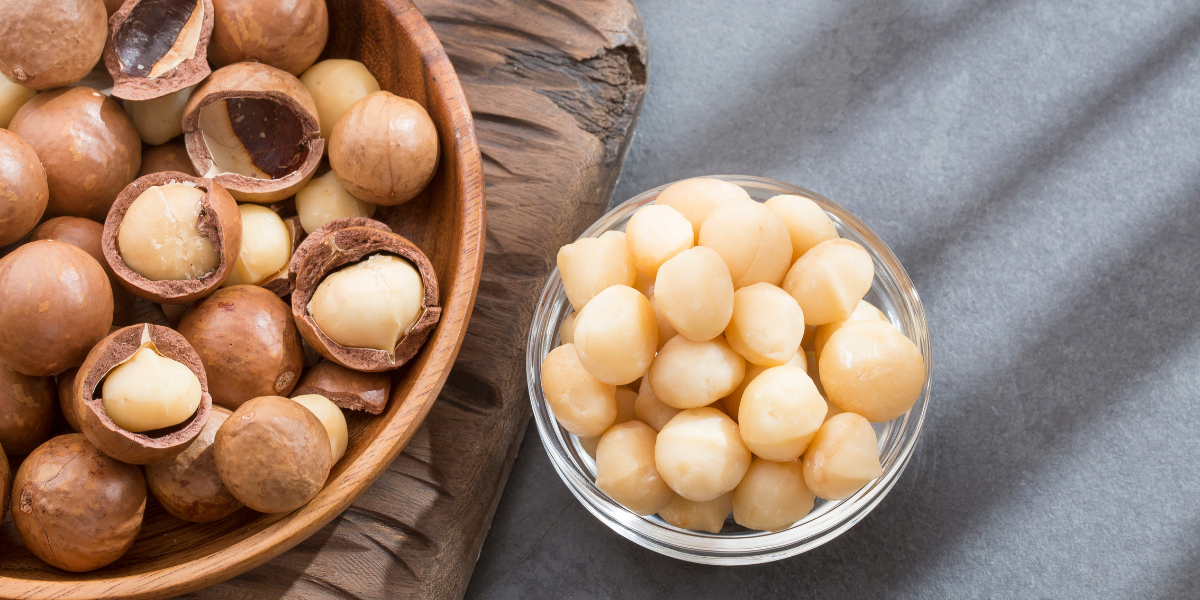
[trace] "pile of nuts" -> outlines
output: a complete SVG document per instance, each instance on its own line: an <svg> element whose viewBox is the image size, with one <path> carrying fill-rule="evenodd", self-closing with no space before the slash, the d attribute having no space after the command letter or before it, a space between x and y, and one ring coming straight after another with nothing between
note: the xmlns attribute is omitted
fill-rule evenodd
<svg viewBox="0 0 1200 600"><path fill-rule="evenodd" d="M367 66L354 60L319 59L330 32L325 0L25 0L0 0L0 247L0 484L0 515L10 504L19 537L38 558L67 571L90 571L114 562L130 548L139 533L149 497L176 518L199 523L222 519L245 506L264 513L293 512L317 495L348 448L350 432L343 409L380 415L391 396L392 370L412 359L440 319L437 275L424 252L373 217L379 206L395 206L420 197L439 167L438 130L422 105L383 90ZM161 307L160 324L138 322Z"/></svg>
<svg viewBox="0 0 1200 600"><path fill-rule="evenodd" d="M813 510L816 499L843 500L883 474L873 422L885 422L905 414L920 396L927 375L920 349L864 299L875 275L871 256L859 244L839 237L836 227L819 205L806 198L782 194L759 204L736 184L701 177L673 184L631 216L624 232L612 231L562 247L557 260L565 292L575 312L565 318L559 333L563 343L545 356L541 373L543 392L556 419L596 460L597 486L614 500L639 515L655 515L680 528L718 533L730 514L741 527L771 531L787 529Z"/></svg>

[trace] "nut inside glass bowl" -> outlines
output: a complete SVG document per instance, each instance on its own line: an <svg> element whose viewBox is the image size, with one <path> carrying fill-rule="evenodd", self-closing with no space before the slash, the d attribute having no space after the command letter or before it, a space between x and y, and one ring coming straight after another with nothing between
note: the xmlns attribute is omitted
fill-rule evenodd
<svg viewBox="0 0 1200 600"><path fill-rule="evenodd" d="M826 211L842 237L857 242L869 252L876 273L865 299L880 309L894 325L919 346L925 364L926 380L919 399L907 413L889 422L873 424L877 434L883 475L842 501L817 500L812 512L788 529L776 533L745 529L728 518L720 534L691 531L669 525L657 516L640 517L609 498L595 483L595 463L575 437L558 424L543 394L540 369L544 357L559 344L558 334L561 323L572 312L557 269L552 272L543 290L532 322L527 350L527 377L533 412L540 437L554 467L571 491L591 513L626 539L665 555L697 563L730 565L769 562L802 553L835 538L869 513L896 483L910 459L920 433L928 405L932 373L932 350L925 314L916 290L895 255L871 230L840 206L821 196L798 187L768 179L746 176L709 176L741 186L758 203L784 193L812 199ZM653 203L666 184L636 196L609 212L579 237L597 237L607 231L623 231L632 214L640 207Z"/></svg>

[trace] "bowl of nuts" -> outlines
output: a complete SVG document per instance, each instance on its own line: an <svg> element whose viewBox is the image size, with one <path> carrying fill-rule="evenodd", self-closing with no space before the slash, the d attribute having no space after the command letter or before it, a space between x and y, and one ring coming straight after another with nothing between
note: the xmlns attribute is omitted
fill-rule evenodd
<svg viewBox="0 0 1200 600"><path fill-rule="evenodd" d="M235 576L293 547L345 510L399 454L434 403L460 347L474 302L483 255L484 205L481 161L470 113L452 66L430 27L409 0L51 0L49 5L0 0L0 191L0 259L0 387L13 391L0 396L0 507L13 515L0 529L0 598L170 597Z"/></svg>
<svg viewBox="0 0 1200 600"><path fill-rule="evenodd" d="M527 349L527 376L537 430L557 473L588 510L617 533L642 546L668 556L704 564L753 564L793 556L832 540L867 515L897 482L916 446L929 400L932 351L923 305L901 264L878 236L841 206L802 188L758 177L716 176L683 180L639 194L608 213L558 254L558 266L547 282L534 317Z"/></svg>

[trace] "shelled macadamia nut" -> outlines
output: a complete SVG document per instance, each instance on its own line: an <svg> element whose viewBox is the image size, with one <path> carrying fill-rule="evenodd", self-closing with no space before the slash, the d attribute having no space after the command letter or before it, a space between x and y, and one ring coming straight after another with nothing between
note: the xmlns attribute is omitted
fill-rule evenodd
<svg viewBox="0 0 1200 600"><path fill-rule="evenodd" d="M925 365L919 348L888 321L857 321L843 327L831 336L819 360L819 369L824 389L830 400L842 410L859 414L873 422L885 422L900 416L909 410L920 396L926 377Z"/></svg>
<svg viewBox="0 0 1200 600"><path fill-rule="evenodd" d="M695 178L674 183L662 191L655 200L655 204L670 206L686 217L692 225L694 236L698 237L703 223L712 211L718 206L737 201L753 201L744 189L734 184L720 180L708 178Z"/></svg>
<svg viewBox="0 0 1200 600"><path fill-rule="evenodd" d="M0 128L8 128L11 119L22 106L36 95L37 91L12 82L0 74Z"/></svg>
<svg viewBox="0 0 1200 600"><path fill-rule="evenodd" d="M103 225L95 221L80 217L63 216L50 219L38 225L29 236L29 241L48 240L55 240L75 246L85 251L103 267L109 279L112 292L114 309L113 316L113 325L124 326L133 318L134 310L135 296L123 287L104 257L102 246Z"/></svg>
<svg viewBox="0 0 1200 600"><path fill-rule="evenodd" d="M547 401L556 419L568 432L581 437L596 437L604 433L615 421L617 413L614 385L606 384L593 377L580 362L574 344L566 344L551 351L541 364L542 387Z"/></svg>
<svg viewBox="0 0 1200 600"><path fill-rule="evenodd" d="M260 396L289 394L296 385L302 370L304 358L301 341L286 304L270 291L256 286L235 286L218 290L183 316L177 329L197 352L207 374L214 404L235 410L247 401Z"/></svg>
<svg viewBox="0 0 1200 600"><path fill-rule="evenodd" d="M375 204L389 206L402 204L416 197L431 181L437 169L440 153L437 129L423 106L413 100L400 97L386 91L377 91L352 104L337 121L329 135L329 163L337 179L347 191L357 198Z"/></svg>
<svg viewBox="0 0 1200 600"><path fill-rule="evenodd" d="M222 481L235 498L254 510L265 513L289 512L301 507L318 494L326 482L333 462L331 444L324 425L314 413L297 402L279 396L266 396L250 400L233 413L218 430L215 441L215 455L217 470Z"/></svg>
<svg viewBox="0 0 1200 600"><path fill-rule="evenodd" d="M46 215L51 216L65 215L85 217L102 222L121 191L136 178L141 163L141 141L132 123L118 104L94 89L83 87L67 87L39 94L24 105L12 119L9 128L33 148L46 171L49 194Z"/></svg>
<svg viewBox="0 0 1200 600"><path fill-rule="evenodd" d="M573 331L573 339L581 362L588 371L600 381L615 385L623 385L635 381L643 375L654 359L657 346L657 327L652 306L644 296L630 287L619 285L606 288L586 304L580 312Z"/></svg>
<svg viewBox="0 0 1200 600"><path fill-rule="evenodd" d="M122 105L143 142L150 145L162 145L182 134L182 121L184 108L195 87L186 87L168 94L147 100L125 100ZM153 0L142 0L143 5L148 4ZM189 158L189 168L185 172L192 171ZM143 161L147 158L143 155Z"/></svg>
<svg viewBox="0 0 1200 600"><path fill-rule="evenodd" d="M103 268L83 250L63 242L43 240L24 244L0 260L0 359L20 373L33 376L52 375L82 363L89 350L108 333L113 317L113 304L111 286Z"/></svg>
<svg viewBox="0 0 1200 600"><path fill-rule="evenodd" d="M792 262L820 243L828 240L837 239L839 235L833 222L820 206L810 199L793 195L780 195L768 199L764 205L778 215L787 228L792 245Z"/></svg>
<svg viewBox="0 0 1200 600"><path fill-rule="evenodd" d="M762 282L777 285L782 281L791 263L792 248L788 231L783 222L774 212L757 202L728 202L715 208L704 222L697 239L697 244L715 250L727 264L735 289Z"/></svg>
<svg viewBox="0 0 1200 600"><path fill-rule="evenodd" d="M41 218L46 209L49 193L46 174L34 149L17 135L5 129L0 129L0 246L11 244L19 240L32 230Z"/></svg>
<svg viewBox="0 0 1200 600"><path fill-rule="evenodd" d="M692 248L695 244L695 237L690 221L671 206L653 204L642 207L632 216L627 225L625 233L629 253L638 270L652 278L656 276L661 265L674 256L683 251Z"/></svg>
<svg viewBox="0 0 1200 600"><path fill-rule="evenodd" d="M726 263L714 250L704 247L694 247L679 254L669 260L660 267L655 286L655 297L659 308L670 323L682 336L694 341L705 341L720 335L727 326L732 316L734 304L734 286Z"/></svg>
<svg viewBox="0 0 1200 600"><path fill-rule="evenodd" d="M104 3L93 0L51 0L47 2L29 2L21 0L2 0L0 7L0 75L25 87L36 90L46 90L67 85L84 77L100 59L108 32L107 19Z"/></svg>
<svg viewBox="0 0 1200 600"><path fill-rule="evenodd" d="M793 264L781 286L796 299L803 311L806 325L820 325L846 319L870 289L874 273L874 267L870 255L856 242L839 238L821 243L807 252Z"/></svg>
<svg viewBox="0 0 1200 600"><path fill-rule="evenodd" d="M300 80L309 91L317 107L320 124L321 137L327 140L335 124L354 103L381 89L377 80L360 61L346 59L327 59L314 64L299 76Z"/></svg>
<svg viewBox="0 0 1200 600"><path fill-rule="evenodd" d="M735 390L721 400L724 412L737 422L741 401L746 388L761 374L772 367L762 366L747 362L744 376L741 382ZM807 370L804 353L798 352L785 365L797 367L803 370Z"/></svg>
<svg viewBox="0 0 1200 600"><path fill-rule="evenodd" d="M386 406L391 391L391 376L386 373L366 373L352 370L332 362L323 360L312 367L306 370L293 392L297 396L301 395L316 394L327 398L340 408L347 410L365 411L370 414L381 414Z"/></svg>
<svg viewBox="0 0 1200 600"><path fill-rule="evenodd" d="M780 531L790 527L812 511L815 501L814 493L805 485L801 463L796 460L777 462L757 457L751 464L744 477L732 494L732 506L734 519L739 524L750 529L770 531Z"/></svg>
<svg viewBox="0 0 1200 600"><path fill-rule="evenodd" d="M648 276L640 271L636 271L635 280L633 287L649 300L653 295L654 279Z"/></svg>
<svg viewBox="0 0 1200 600"><path fill-rule="evenodd" d="M685 410L675 417L659 432L655 447L655 463L660 475L677 494L689 500L700 502L712 500L734 489L742 479L750 464L752 456L741 440L737 424L719 410L705 407Z"/></svg>
<svg viewBox="0 0 1200 600"><path fill-rule="evenodd" d="M296 209L305 232L311 233L323 225L336 219L352 217L372 217L376 209L376 205L361 201L345 190L332 171L313 179L297 193L295 199Z"/></svg>
<svg viewBox="0 0 1200 600"><path fill-rule="evenodd" d="M211 0L127 0L109 19L110 32L104 50L104 65L114 81L113 96L127 100L143 101L166 96L197 84L211 73L207 58L207 49L214 24L214 12ZM177 111L181 114L182 102L177 102Z"/></svg>
<svg viewBox="0 0 1200 600"><path fill-rule="evenodd" d="M650 382L650 378L646 377L642 380L634 406L634 412L637 419L648 424L656 431L661 431L664 426L682 410L663 403L654 392Z"/></svg>
<svg viewBox="0 0 1200 600"><path fill-rule="evenodd" d="M166 144L144 148L141 168L138 174L139 178L150 174L168 171L176 171L192 176L196 176L195 170L185 146L182 142L170 142Z"/></svg>
<svg viewBox="0 0 1200 600"><path fill-rule="evenodd" d="M333 463L335 464L341 459L345 452L348 444L348 429L346 419L340 408L327 398L317 394L309 394L292 397L292 399L312 412L320 420L326 431L330 441Z"/></svg>
<svg viewBox="0 0 1200 600"><path fill-rule="evenodd" d="M737 420L743 441L755 455L774 461L791 461L801 456L824 421L827 405L803 369L786 365L767 369L748 386L741 397Z"/></svg>
<svg viewBox="0 0 1200 600"><path fill-rule="evenodd" d="M676 495L667 507L659 511L658 516L671 525L684 529L696 531L706 531L710 533L719 533L723 528L726 520L732 511L732 491L705 502L694 502L683 497Z"/></svg>
<svg viewBox="0 0 1200 600"><path fill-rule="evenodd" d="M20 466L13 480L12 510L14 525L26 547L42 560L63 570L74 572L91 571L113 563L130 549L141 527L146 503L146 484L140 468L112 458L101 452L82 434L69 434L53 438L37 448Z"/></svg>
<svg viewBox="0 0 1200 600"><path fill-rule="evenodd" d="M694 342L682 336L676 336L663 347L648 371L648 378L658 398L667 405L682 409L696 408L706 406L728 395L735 390L745 375L745 361L731 349L724 339L719 337L703 342Z"/></svg>
<svg viewBox="0 0 1200 600"><path fill-rule="evenodd" d="M865 485L883 474L878 454L878 440L870 423L860 415L847 412L832 417L824 423L814 438L803 460L803 473L805 484L817 497L827 500L839 500L849 497Z"/></svg>
<svg viewBox="0 0 1200 600"><path fill-rule="evenodd" d="M422 278L414 266L402 258L386 254L376 254L331 274L319 284L310 301L309 311L320 330L336 343L346 347L375 349L389 353L422 316L424 296Z"/></svg>
<svg viewBox="0 0 1200 600"><path fill-rule="evenodd" d="M182 125L187 148L197 173L210 178L226 189L239 201L267 204L292 196L308 182L323 154L324 142L320 137L315 105L307 90L294 76L265 64L241 62L218 69L193 91L184 109Z"/></svg>
<svg viewBox="0 0 1200 600"><path fill-rule="evenodd" d="M600 439L596 451L596 485L612 499L638 515L648 515L656 513L669 505L675 494L658 473L655 463L655 451L656 431L644 423L635 420L613 426L606 431Z"/></svg>
<svg viewBox="0 0 1200 600"><path fill-rule="evenodd" d="M576 311L580 311L590 299L605 289L615 285L633 286L636 278L636 269L627 249L625 233L619 232L607 232L596 238L584 238L560 248L557 254L557 263L565 293Z"/></svg>
<svg viewBox="0 0 1200 600"><path fill-rule="evenodd" d="M217 521L242 508L243 504L232 495L222 482L216 468L214 444L217 431L232 413L223 407L213 407L209 420L189 447L170 461L146 465L145 476L149 489L170 514L185 521L201 523Z"/></svg>
<svg viewBox="0 0 1200 600"><path fill-rule="evenodd" d="M174 426L188 419L201 404L201 391L199 378L180 362L162 355L151 345L145 345L126 361L113 368L101 384L101 400L106 415L120 428L137 433Z"/></svg>
<svg viewBox="0 0 1200 600"><path fill-rule="evenodd" d="M804 316L795 299L778 287L767 283L757 283L735 291L734 311L725 332L725 337L730 346L750 363L766 366L778 366L786 363L794 357L802 341L804 329Z"/></svg>
<svg viewBox="0 0 1200 600"><path fill-rule="evenodd" d="M33 377L21 374L0 362L0 444L6 452L14 456L24 456L51 437L57 414L57 393L52 381L49 377ZM3 504L0 504L0 515L3 511Z"/></svg>
<svg viewBox="0 0 1200 600"><path fill-rule="evenodd" d="M278 214L263 205L243 204L238 207L242 223L243 239L240 253L228 278L223 282L221 286L242 285L261 285L283 273L285 277L293 246L292 234Z"/></svg>
<svg viewBox="0 0 1200 600"><path fill-rule="evenodd" d="M850 315L844 320L816 326L813 338L812 348L818 360L824 347L835 332L842 328L847 323L872 320L879 321L887 321L885 315L877 308L865 300L861 300Z"/></svg>
<svg viewBox="0 0 1200 600"><path fill-rule="evenodd" d="M297 76L312 66L325 47L329 32L328 14L325 0L299 0L287 3L280 3L261 0L212 0L215 11L215 25L207 55L214 66L219 67L247 61L263 63Z"/></svg>

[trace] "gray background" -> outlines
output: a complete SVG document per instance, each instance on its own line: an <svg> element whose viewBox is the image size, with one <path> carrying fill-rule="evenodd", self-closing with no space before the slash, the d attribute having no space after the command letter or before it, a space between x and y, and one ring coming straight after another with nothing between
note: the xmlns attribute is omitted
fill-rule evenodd
<svg viewBox="0 0 1200 600"><path fill-rule="evenodd" d="M607 529L582 508L552 470L533 426L529 428L467 595L471 598L632 597L1200 597L1200 440L1194 434L1200 391L1200 5L1183 2L880 0L640 1L651 45L650 92L615 201L669 181L709 173L755 174L788 181L825 195L854 212L894 248L918 287L931 324L935 357L932 405L918 450L900 482L869 517L828 545L794 558L760 566L717 568L682 563L644 550Z"/></svg>

